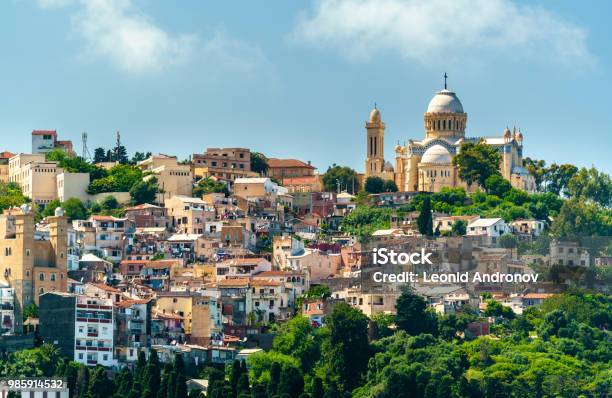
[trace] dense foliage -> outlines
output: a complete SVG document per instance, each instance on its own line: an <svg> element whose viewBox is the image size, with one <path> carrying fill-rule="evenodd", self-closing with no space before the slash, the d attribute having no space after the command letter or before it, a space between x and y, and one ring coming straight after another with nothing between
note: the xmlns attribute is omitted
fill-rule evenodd
<svg viewBox="0 0 612 398"><path fill-rule="evenodd" d="M20 188L17 184L13 183L8 183L0 182L0 211L12 207L18 207L25 203L30 200L24 196Z"/></svg>
<svg viewBox="0 0 612 398"><path fill-rule="evenodd" d="M201 197L204 195L211 193L224 193L225 196L229 196L229 190L226 183L221 181L217 181L211 178L202 178L193 189L193 197Z"/></svg>
<svg viewBox="0 0 612 398"><path fill-rule="evenodd" d="M354 170L348 167L340 166L334 164L334 165L328 168L322 179L325 192L337 192L338 190L343 191L345 190L353 195L360 190L359 178Z"/></svg>
<svg viewBox="0 0 612 398"><path fill-rule="evenodd" d="M130 190L136 183L141 181L143 176L141 170L135 167L128 165L120 164L111 168L106 176L95 180L91 182L88 188L88 193L93 194L108 192L129 192Z"/></svg>

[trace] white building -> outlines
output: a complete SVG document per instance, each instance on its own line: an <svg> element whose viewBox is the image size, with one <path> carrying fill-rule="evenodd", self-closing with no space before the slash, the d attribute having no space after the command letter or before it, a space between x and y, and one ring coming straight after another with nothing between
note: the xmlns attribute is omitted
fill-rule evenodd
<svg viewBox="0 0 612 398"><path fill-rule="evenodd" d="M113 303L111 299L83 296L76 296L75 338L75 347L74 360L88 366L102 365L107 367L115 365L116 362L113 357L114 347L114 328Z"/></svg>
<svg viewBox="0 0 612 398"><path fill-rule="evenodd" d="M13 334L15 321L14 316L14 289L7 284L2 284L0 287L0 326L1 334Z"/></svg>
<svg viewBox="0 0 612 398"><path fill-rule="evenodd" d="M476 220L475 220L468 224L466 234L468 236L485 236L489 238L491 244L496 244L500 236L506 233L510 233L510 229L509 227L502 218L481 218Z"/></svg>
<svg viewBox="0 0 612 398"><path fill-rule="evenodd" d="M76 198L82 201L86 201L91 197L86 191L90 181L90 177L89 173L73 173L61 172L56 175L57 192L57 196L60 201L63 202L71 198Z"/></svg>

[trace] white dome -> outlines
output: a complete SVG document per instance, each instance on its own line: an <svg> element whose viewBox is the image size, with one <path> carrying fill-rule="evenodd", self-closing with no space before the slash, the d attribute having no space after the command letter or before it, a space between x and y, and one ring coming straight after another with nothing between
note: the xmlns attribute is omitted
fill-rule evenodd
<svg viewBox="0 0 612 398"><path fill-rule="evenodd" d="M370 114L370 118L369 119L370 123L377 123L381 122L381 114L379 110L375 107L371 112Z"/></svg>
<svg viewBox="0 0 612 398"><path fill-rule="evenodd" d="M429 104L427 109L427 113L464 113L462 105L455 93L445 89L437 93L431 100Z"/></svg>
<svg viewBox="0 0 612 398"><path fill-rule="evenodd" d="M423 163L446 164L451 164L452 158L448 150L444 147L440 145L434 145L426 150L422 157L420 162Z"/></svg>

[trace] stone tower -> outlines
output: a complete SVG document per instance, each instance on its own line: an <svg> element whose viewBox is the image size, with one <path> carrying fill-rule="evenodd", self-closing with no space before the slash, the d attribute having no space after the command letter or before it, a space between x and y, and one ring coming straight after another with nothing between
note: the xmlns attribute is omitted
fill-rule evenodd
<svg viewBox="0 0 612 398"><path fill-rule="evenodd" d="M367 150L365 166L365 177L374 176L383 177L384 167L385 167L384 152L384 138L385 124L382 122L380 110L375 106L373 110L371 111L369 119L365 124L366 132L366 144Z"/></svg>

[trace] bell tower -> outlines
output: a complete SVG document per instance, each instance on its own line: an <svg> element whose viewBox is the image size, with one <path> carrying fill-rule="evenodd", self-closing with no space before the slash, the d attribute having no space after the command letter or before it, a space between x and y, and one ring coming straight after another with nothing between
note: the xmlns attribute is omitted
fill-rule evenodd
<svg viewBox="0 0 612 398"><path fill-rule="evenodd" d="M385 163L384 156L384 137L385 125L382 121L380 112L375 103L374 109L371 111L369 119L365 124L366 132L366 147L367 149L365 165L365 177L374 176L382 177Z"/></svg>

